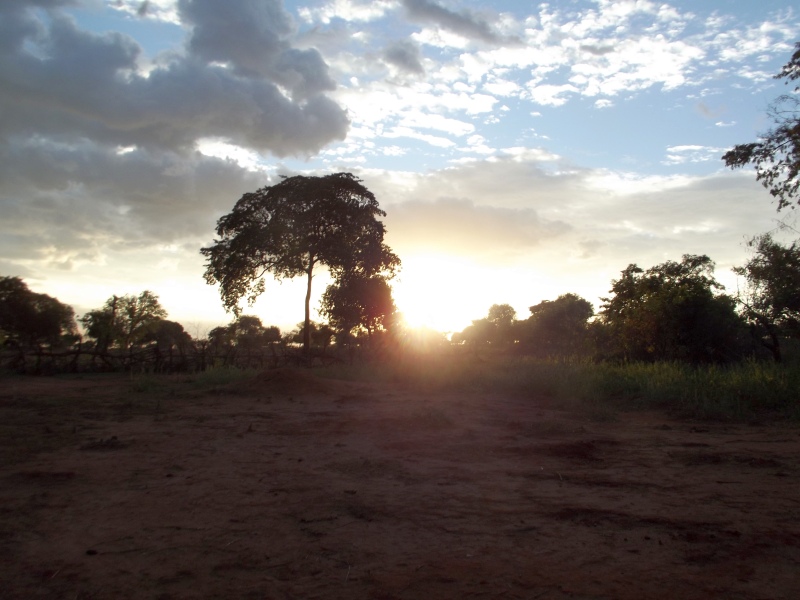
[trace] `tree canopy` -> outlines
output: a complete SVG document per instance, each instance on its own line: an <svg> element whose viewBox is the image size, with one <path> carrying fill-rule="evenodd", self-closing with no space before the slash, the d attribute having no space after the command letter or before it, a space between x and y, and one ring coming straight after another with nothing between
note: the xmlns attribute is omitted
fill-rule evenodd
<svg viewBox="0 0 800 600"><path fill-rule="evenodd" d="M684 255L681 262L668 261L644 271L635 264L629 265L618 280L612 282L612 297L602 299L604 303L600 312L602 322L608 326L617 353L625 359L640 360L683 360L694 363L729 360L735 350L740 321L735 312L735 302L731 297L718 292L724 288L713 278L714 262L706 255Z"/></svg>
<svg viewBox="0 0 800 600"><path fill-rule="evenodd" d="M580 353L586 341L588 328L588 321L594 314L594 308L590 302L572 292L559 296L555 301L545 300L529 308L531 315L524 326L524 342L538 354L557 356L572 356Z"/></svg>
<svg viewBox="0 0 800 600"><path fill-rule="evenodd" d="M373 332L387 327L396 311L391 288L385 278L378 275L369 277L357 274L341 278L339 282L329 286L321 300L321 314L325 315L335 330L346 337L358 329L365 330L370 338Z"/></svg>
<svg viewBox="0 0 800 600"><path fill-rule="evenodd" d="M65 334L75 333L76 327L74 311L70 306L63 304L49 295L36 293L30 290L26 283L18 277L0 277L0 341L12 342L24 347L46 344L54 345L59 343Z"/></svg>
<svg viewBox="0 0 800 600"><path fill-rule="evenodd" d="M208 284L220 284L220 293L225 309L239 315L239 304L244 297L252 304L265 290L263 277L269 273L277 279L289 279L305 275L308 281L305 303L304 349L308 350L310 343L310 302L313 273L317 264L326 266L337 282L347 275L392 277L401 261L384 242L385 227L378 217L385 216L373 194L351 173L337 173L319 177L298 175L242 196L230 213L219 219L216 231L219 237L211 246L200 249L207 260L205 275Z"/></svg>
<svg viewBox="0 0 800 600"><path fill-rule="evenodd" d="M733 269L735 273L745 278L746 286L740 293L738 299L743 307L743 314L755 329L762 344L770 350L776 363L782 360L780 340L783 334L800 338L800 246L797 241L785 247L771 238L770 234L766 234L752 239L748 244L755 252L744 266Z"/></svg>
<svg viewBox="0 0 800 600"><path fill-rule="evenodd" d="M90 311L82 316L81 321L90 337L96 339L99 350L106 351L113 345L128 351L133 345L145 341L145 337L150 332L150 328L156 321L166 318L167 312L160 304L158 296L149 290L145 290L137 296L132 295L114 296L108 299L102 308Z"/></svg>
<svg viewBox="0 0 800 600"><path fill-rule="evenodd" d="M778 210L800 202L800 116L800 86L796 86L793 94L785 94L778 97L768 109L768 115L776 126L760 135L760 141L737 145L722 156L726 166L736 169L751 164L755 167L756 177L778 201ZM790 60L774 78L785 79L787 84L800 78L800 41Z"/></svg>

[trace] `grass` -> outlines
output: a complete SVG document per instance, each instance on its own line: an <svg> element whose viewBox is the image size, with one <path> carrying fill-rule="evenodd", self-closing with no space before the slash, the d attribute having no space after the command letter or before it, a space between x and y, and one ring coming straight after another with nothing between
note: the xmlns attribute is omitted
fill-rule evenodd
<svg viewBox="0 0 800 600"><path fill-rule="evenodd" d="M544 361L525 357L452 355L401 356L390 361L331 367L317 370L318 375L343 379L392 383L421 391L468 390L522 394L547 398L564 407L584 411L594 420L611 420L619 410L662 409L683 417L732 421L751 421L766 417L800 420L800 364L778 365L770 362L750 361L728 366L713 365L696 367L680 363L605 363Z"/></svg>
<svg viewBox="0 0 800 600"><path fill-rule="evenodd" d="M147 373L130 375L130 391L137 394L174 394L183 391L201 391L213 393L228 384L255 376L260 371L256 369L241 369L233 367L214 367L201 372L186 374L157 374Z"/></svg>

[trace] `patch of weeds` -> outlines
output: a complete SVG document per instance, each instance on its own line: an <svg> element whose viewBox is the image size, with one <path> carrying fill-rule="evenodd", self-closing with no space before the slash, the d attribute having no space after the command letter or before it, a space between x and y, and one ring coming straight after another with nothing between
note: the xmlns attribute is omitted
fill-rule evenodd
<svg viewBox="0 0 800 600"><path fill-rule="evenodd" d="M165 383L164 376L149 374L141 374L139 375L131 375L131 379L130 390L135 393L142 394L151 394L163 390Z"/></svg>
<svg viewBox="0 0 800 600"><path fill-rule="evenodd" d="M254 377L260 372L258 369L241 369L233 367L215 367L193 374L189 381L195 388L199 388L208 391L218 391L218 388L240 381Z"/></svg>

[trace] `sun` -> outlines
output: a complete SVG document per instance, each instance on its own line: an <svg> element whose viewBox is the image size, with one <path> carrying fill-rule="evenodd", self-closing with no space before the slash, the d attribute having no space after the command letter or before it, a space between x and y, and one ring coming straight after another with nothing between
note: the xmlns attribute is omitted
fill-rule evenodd
<svg viewBox="0 0 800 600"><path fill-rule="evenodd" d="M463 258L439 254L425 254L404 257L402 273L393 284L393 294L395 302L407 325L411 327L425 327L444 333L460 332L475 319L481 318L491 304L485 297L486 290L476 283L480 278L475 276L480 268Z"/></svg>

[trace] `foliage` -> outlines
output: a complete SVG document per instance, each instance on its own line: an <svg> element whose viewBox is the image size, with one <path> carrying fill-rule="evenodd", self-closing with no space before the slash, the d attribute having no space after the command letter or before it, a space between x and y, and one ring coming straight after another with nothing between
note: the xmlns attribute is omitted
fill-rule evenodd
<svg viewBox="0 0 800 600"><path fill-rule="evenodd" d="M76 333L75 315L72 308L45 294L41 294L31 291L23 280L17 277L0 277L0 340L27 348L42 344L57 345L63 340L63 336Z"/></svg>
<svg viewBox="0 0 800 600"><path fill-rule="evenodd" d="M780 338L785 334L800 338L800 246L795 242L786 247L773 240L768 233L751 239L748 245L754 250L754 254L744 266L733 269L735 273L746 279L746 289L738 295L738 300L743 308L743 315L755 330L762 344L770 350L776 362L782 362Z"/></svg>
<svg viewBox="0 0 800 600"><path fill-rule="evenodd" d="M486 317L478 320L473 320L471 325L467 327L461 332L454 333L452 340L455 344L465 342L471 345L494 344L510 344L515 342L517 338L516 310L508 304L495 304L490 307Z"/></svg>
<svg viewBox="0 0 800 600"><path fill-rule="evenodd" d="M216 232L221 237L200 252L207 257L205 279L210 284L220 283L220 292L224 307L235 314L240 314L239 303L245 296L251 304L264 292L264 275L270 273L278 280L306 275L305 324L310 323L310 298L313 273L317 264L327 266L336 281L354 272L368 277L378 273L390 278L401 263L399 259L383 242L386 227L377 219L384 215L373 194L351 173L338 173L320 177L294 176L280 182L243 195L231 212L218 220ZM306 351L310 344L310 328L305 326L303 343Z"/></svg>
<svg viewBox="0 0 800 600"><path fill-rule="evenodd" d="M141 337L143 343L155 343L158 349L162 351L170 351L175 348L181 352L185 352L191 344L192 340L191 336L185 331L183 326L180 323L160 318L150 322L145 327Z"/></svg>
<svg viewBox="0 0 800 600"><path fill-rule="evenodd" d="M728 167L735 169L751 164L755 165L756 177L778 201L778 211L799 201L798 193L800 186L800 98L796 95L800 90L800 85L794 88L794 95L783 95L776 99L767 112L776 127L760 135L760 141L751 143L737 145L721 157ZM787 84L800 78L800 42L797 42L795 51L790 60L774 78L785 79Z"/></svg>
<svg viewBox="0 0 800 600"><path fill-rule="evenodd" d="M145 342L147 335L154 323L167 316L166 310L161 306L157 296L149 290L145 290L137 296L131 295L119 296L115 295L108 299L102 308L88 312L80 319L86 330L88 336L96 340L99 352L106 352L110 347L115 346L123 350L129 350L135 345Z"/></svg>
<svg viewBox="0 0 800 600"><path fill-rule="evenodd" d="M531 315L523 325L524 333L522 337L527 347L542 356L557 356L564 357L582 354L586 347L588 338L588 321L594 314L594 308L590 302L573 293L561 294L555 301L545 300L529 308Z"/></svg>
<svg viewBox="0 0 800 600"><path fill-rule="evenodd" d="M321 324L311 321L307 325L303 322L299 323L293 331L287 334L286 338L290 343L303 344L305 339L306 326L308 333L309 344L314 347L325 349L329 346L336 332L328 324Z"/></svg>
<svg viewBox="0 0 800 600"><path fill-rule="evenodd" d="M346 338L359 330L366 331L370 338L373 332L387 329L396 311L391 288L385 278L381 275L365 276L358 274L341 277L340 282L329 285L321 300L321 314L326 316L331 326Z"/></svg>
<svg viewBox="0 0 800 600"><path fill-rule="evenodd" d="M249 366L262 363L265 349L269 349L272 355L274 350L273 345L281 342L281 333L279 328L275 326L269 326L265 327L259 317L248 315L241 315L232 322L226 326L220 326L213 329L208 333L208 347L210 356L226 365L240 363Z"/></svg>
<svg viewBox="0 0 800 600"><path fill-rule="evenodd" d="M724 289L713 277L714 263L706 255L684 255L681 262L668 261L644 271L633 263L623 271L620 279L612 281L612 297L602 299L601 322L608 327L612 343L618 355L627 360L678 360L701 363L730 360L734 358L742 325L735 311L735 301L728 296L714 291Z"/></svg>

